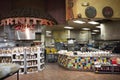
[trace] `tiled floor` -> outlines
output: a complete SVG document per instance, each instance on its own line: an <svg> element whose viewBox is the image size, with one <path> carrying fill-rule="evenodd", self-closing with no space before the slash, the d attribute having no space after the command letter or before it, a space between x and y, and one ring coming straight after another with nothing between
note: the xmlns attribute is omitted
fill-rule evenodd
<svg viewBox="0 0 120 80"><path fill-rule="evenodd" d="M70 71L63 68L59 66L55 63L51 63L47 64L45 69L41 72L39 72L28 74L20 74L20 80L120 80L120 74L96 74L93 72L86 72L74 71ZM4 80L16 80L16 75L14 75L10 77Z"/></svg>

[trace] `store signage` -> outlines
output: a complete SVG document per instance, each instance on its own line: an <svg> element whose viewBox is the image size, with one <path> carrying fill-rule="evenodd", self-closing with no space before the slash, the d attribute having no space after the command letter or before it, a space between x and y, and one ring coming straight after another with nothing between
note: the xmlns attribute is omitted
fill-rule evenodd
<svg viewBox="0 0 120 80"><path fill-rule="evenodd" d="M23 32L27 29L32 30L36 29L35 28L35 25L25 24L26 25L23 24L19 24L15 26L14 25L14 29L18 31L19 30Z"/></svg>
<svg viewBox="0 0 120 80"><path fill-rule="evenodd" d="M14 24L18 25L16 24L34 24L47 25L51 26L55 24L54 22L46 19L35 18L27 17L20 17L16 18L9 18L1 20L0 26L14 25Z"/></svg>

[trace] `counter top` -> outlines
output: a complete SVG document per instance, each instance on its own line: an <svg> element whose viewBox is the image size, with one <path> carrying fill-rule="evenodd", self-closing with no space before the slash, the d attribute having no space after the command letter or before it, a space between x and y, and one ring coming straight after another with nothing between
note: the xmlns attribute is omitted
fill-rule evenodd
<svg viewBox="0 0 120 80"><path fill-rule="evenodd" d="M19 71L20 67L19 65L10 63L0 63L0 79L2 79L10 74L12 74L16 72L17 71Z"/></svg>

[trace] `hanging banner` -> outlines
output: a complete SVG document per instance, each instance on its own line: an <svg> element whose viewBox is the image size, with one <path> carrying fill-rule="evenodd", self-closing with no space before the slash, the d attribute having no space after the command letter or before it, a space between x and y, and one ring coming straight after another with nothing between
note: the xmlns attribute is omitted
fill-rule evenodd
<svg viewBox="0 0 120 80"><path fill-rule="evenodd" d="M43 25L47 25L51 26L55 24L54 22L46 19L35 18L25 17L19 17L21 18L17 17L19 18L9 18L1 20L0 26L14 25L23 24L29 24L30 25L35 24L33 25L38 24Z"/></svg>

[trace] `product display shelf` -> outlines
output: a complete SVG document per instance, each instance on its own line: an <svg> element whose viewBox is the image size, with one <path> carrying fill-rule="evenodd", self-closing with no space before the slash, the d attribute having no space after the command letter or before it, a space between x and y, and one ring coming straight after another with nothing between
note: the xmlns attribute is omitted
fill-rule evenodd
<svg viewBox="0 0 120 80"><path fill-rule="evenodd" d="M36 65L27 65L27 68L32 67L38 67L37 63Z"/></svg>
<svg viewBox="0 0 120 80"><path fill-rule="evenodd" d="M62 66L67 68L68 60L69 62L68 56L64 55L58 55L58 63Z"/></svg>
<svg viewBox="0 0 120 80"><path fill-rule="evenodd" d="M43 71L41 70L45 69L45 63L40 63L39 66L39 68L40 66L39 71Z"/></svg>
<svg viewBox="0 0 120 80"><path fill-rule="evenodd" d="M38 48L36 47L27 47L26 50L26 60L25 58L26 62L26 73L30 73L38 71L38 63L39 65L38 60Z"/></svg>
<svg viewBox="0 0 120 80"><path fill-rule="evenodd" d="M0 49L0 63L12 63L19 64L20 66L20 71L19 69L20 74L31 73L43 70L44 68L44 63L45 65L44 60L44 48L40 47L39 47L33 46L35 47L19 47L7 48L3 49L5 48Z"/></svg>
<svg viewBox="0 0 120 80"><path fill-rule="evenodd" d="M38 65L29 65L31 66L27 66L27 73L39 72L38 71Z"/></svg>
<svg viewBox="0 0 120 80"><path fill-rule="evenodd" d="M11 56L0 56L0 63L12 63L12 59Z"/></svg>
<svg viewBox="0 0 120 80"><path fill-rule="evenodd" d="M12 48L0 48L0 63L12 63Z"/></svg>
<svg viewBox="0 0 120 80"><path fill-rule="evenodd" d="M25 57L25 53L24 55L25 52L24 47L16 47L12 49L12 61L13 63L21 65L20 66L20 71L19 69L20 74L24 74L25 72L25 59L24 61Z"/></svg>
<svg viewBox="0 0 120 80"><path fill-rule="evenodd" d="M2 53L4 54L0 54L0 57L11 57L13 55L9 53L9 54Z"/></svg>
<svg viewBox="0 0 120 80"><path fill-rule="evenodd" d="M39 68L38 66L38 71L42 71L44 68L45 63L44 52L44 47L43 49L42 47L38 49L38 56L39 56L38 61L39 65L38 63Z"/></svg>
<svg viewBox="0 0 120 80"><path fill-rule="evenodd" d="M58 59L58 63L64 67L69 69L72 70L86 71L93 71L94 62L96 61L103 62L105 63L110 62L110 57L104 57L100 56L102 57L87 56L71 56L60 54L59 53Z"/></svg>

